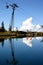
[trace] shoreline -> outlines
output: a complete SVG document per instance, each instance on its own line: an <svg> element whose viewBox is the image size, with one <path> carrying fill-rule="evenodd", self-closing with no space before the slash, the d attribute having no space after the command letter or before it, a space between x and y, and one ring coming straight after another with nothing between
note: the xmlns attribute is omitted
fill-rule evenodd
<svg viewBox="0 0 43 65"><path fill-rule="evenodd" d="M29 32L17 31L9 31L5 32L0 32L0 39L5 38L3 39L8 38L17 38L30 37L43 37L43 32Z"/></svg>

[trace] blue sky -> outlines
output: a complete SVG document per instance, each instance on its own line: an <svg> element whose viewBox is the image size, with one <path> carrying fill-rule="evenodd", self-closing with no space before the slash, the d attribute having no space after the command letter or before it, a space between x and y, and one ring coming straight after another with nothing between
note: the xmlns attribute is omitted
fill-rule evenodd
<svg viewBox="0 0 43 65"><path fill-rule="evenodd" d="M43 0L0 0L0 25L1 27L1 23L3 20L5 24L5 28L8 29L9 27L9 26L11 19L11 15L12 11L11 7L8 9L6 9L5 5L6 7L6 3L3 1L8 1L8 3L12 3L10 4L14 3L18 4L19 8L16 8L15 12L14 21L14 27L18 27L19 28L24 20L25 20L30 17L34 18L33 19L33 23L32 21L33 24L38 24L43 25Z"/></svg>

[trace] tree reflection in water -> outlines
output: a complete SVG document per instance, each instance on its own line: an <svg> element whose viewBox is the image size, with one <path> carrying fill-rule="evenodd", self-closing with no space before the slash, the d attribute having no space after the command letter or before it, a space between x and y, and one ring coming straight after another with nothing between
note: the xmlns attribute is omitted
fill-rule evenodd
<svg viewBox="0 0 43 65"><path fill-rule="evenodd" d="M4 45L4 39L0 39L0 44L1 42L3 48Z"/></svg>
<svg viewBox="0 0 43 65"><path fill-rule="evenodd" d="M14 41L11 39L9 39L10 43L11 49L12 61L10 63L8 59L7 61L7 64L17 65L18 62L15 60L14 51L14 45L13 47Z"/></svg>

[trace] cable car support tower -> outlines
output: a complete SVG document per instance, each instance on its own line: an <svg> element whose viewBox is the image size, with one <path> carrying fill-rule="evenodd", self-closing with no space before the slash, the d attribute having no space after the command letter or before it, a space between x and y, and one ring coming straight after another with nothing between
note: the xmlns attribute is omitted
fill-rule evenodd
<svg viewBox="0 0 43 65"><path fill-rule="evenodd" d="M10 4L5 7L9 8L10 5L12 9L12 11L11 22L10 21L9 31L12 31L13 28L14 31L14 14L15 8L18 8L18 5L14 3L14 4L11 5L12 4Z"/></svg>

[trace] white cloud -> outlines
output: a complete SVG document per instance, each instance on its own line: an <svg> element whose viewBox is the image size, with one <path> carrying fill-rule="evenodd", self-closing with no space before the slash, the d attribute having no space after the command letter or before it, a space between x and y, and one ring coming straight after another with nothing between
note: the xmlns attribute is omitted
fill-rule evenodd
<svg viewBox="0 0 43 65"><path fill-rule="evenodd" d="M33 18L31 17L29 18L24 21L23 21L22 25L19 30L24 31L28 31L26 30L32 31L43 32L43 30L39 24L35 25L32 24L32 22Z"/></svg>
<svg viewBox="0 0 43 65"><path fill-rule="evenodd" d="M39 25L40 24L36 25L36 29L40 29L42 27Z"/></svg>
<svg viewBox="0 0 43 65"><path fill-rule="evenodd" d="M14 31L12 30L16 31L16 28L14 28L14 29L11 30Z"/></svg>
<svg viewBox="0 0 43 65"><path fill-rule="evenodd" d="M27 30L31 30L35 27L34 26L32 23L32 17L28 18L27 20L23 21L21 28L18 30L26 31Z"/></svg>
<svg viewBox="0 0 43 65"><path fill-rule="evenodd" d="M23 22L21 26L18 30L21 31L28 31L26 30L31 31L43 32L43 30L39 24L35 25L32 23L33 18L31 17L29 18L24 21ZM16 28L13 29L16 31Z"/></svg>
<svg viewBox="0 0 43 65"><path fill-rule="evenodd" d="M38 23L35 27L35 31L40 32L41 28L41 27Z"/></svg>
<svg viewBox="0 0 43 65"><path fill-rule="evenodd" d="M42 28L37 31L39 32L43 32L43 28Z"/></svg>

